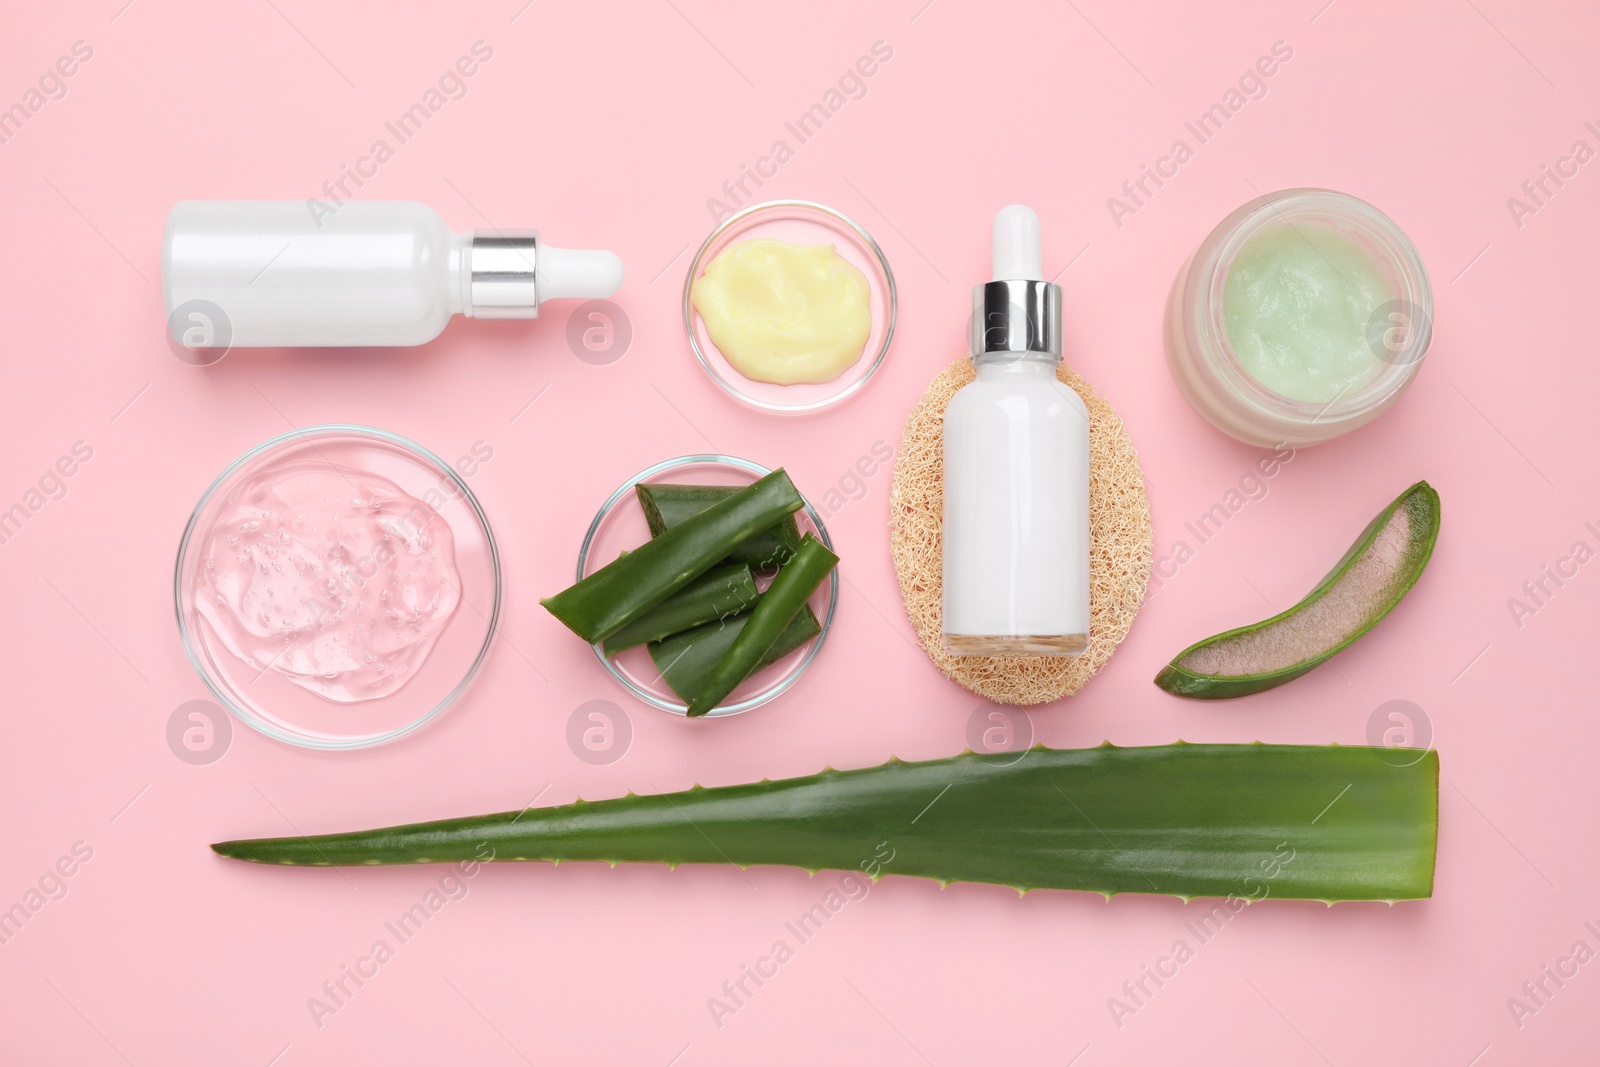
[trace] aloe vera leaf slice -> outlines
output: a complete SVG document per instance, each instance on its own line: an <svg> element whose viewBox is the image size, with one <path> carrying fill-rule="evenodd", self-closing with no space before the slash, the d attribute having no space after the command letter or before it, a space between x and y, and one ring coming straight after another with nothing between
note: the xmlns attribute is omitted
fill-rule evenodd
<svg viewBox="0 0 1600 1067"><path fill-rule="evenodd" d="M1440 496L1426 481L1418 481L1378 514L1324 579L1298 604L1268 619L1207 638L1182 651L1157 676L1154 683L1174 695L1203 699L1223 699L1261 692L1300 677L1356 641L1374 627L1410 591L1430 560L1440 525Z"/></svg>
<svg viewBox="0 0 1600 1067"><path fill-rule="evenodd" d="M784 565L752 611L748 622L702 686L687 701L687 717L702 717L717 706L747 677L756 670L816 589L839 562L839 558L811 534L806 533L791 561Z"/></svg>
<svg viewBox="0 0 1600 1067"><path fill-rule="evenodd" d="M648 642L657 641L704 624L733 616L753 606L760 599L750 566L743 563L730 563L712 569L639 618L625 626L603 642L603 650L609 656Z"/></svg>
<svg viewBox="0 0 1600 1067"><path fill-rule="evenodd" d="M751 617L750 611L739 615L713 622L650 644L648 650L663 681L686 702L703 687ZM753 670L751 674L770 666L811 640L821 632L821 625L809 606L804 606Z"/></svg>
<svg viewBox="0 0 1600 1067"><path fill-rule="evenodd" d="M1181 743L1156 747L1028 750L1025 754L970 754L923 762L900 762L784 780L614 799L327 836L228 841L211 845L222 856L262 863L310 866L511 860L764 864L856 871L875 858L885 873L1036 888L1221 897L1391 901L1431 897L1437 836L1439 756L1433 750L1404 768L1392 765L1390 749L1345 746L1193 745Z"/></svg>
<svg viewBox="0 0 1600 1067"><path fill-rule="evenodd" d="M608 564L560 592L539 602L555 617L590 643L602 641L661 603L722 560L733 547L803 507L805 502L781 467Z"/></svg>
<svg viewBox="0 0 1600 1067"><path fill-rule="evenodd" d="M639 483L634 489L653 538L738 491L737 486L699 485L672 483ZM769 528L759 532L733 548L727 557L729 561L745 563L760 571L783 565L799 547L801 535L795 517L789 514Z"/></svg>

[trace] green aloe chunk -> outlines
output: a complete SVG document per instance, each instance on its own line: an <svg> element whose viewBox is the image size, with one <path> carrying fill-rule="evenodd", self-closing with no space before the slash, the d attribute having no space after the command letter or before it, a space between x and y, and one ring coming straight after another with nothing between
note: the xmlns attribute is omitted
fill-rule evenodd
<svg viewBox="0 0 1600 1067"><path fill-rule="evenodd" d="M781 468L680 523L552 597L541 600L541 604L570 629L591 643L603 641L668 598L725 558L733 548L804 506L804 500Z"/></svg>
<svg viewBox="0 0 1600 1067"><path fill-rule="evenodd" d="M739 491L736 486L641 483L635 486L635 492L644 513L653 538ZM758 570L766 570L785 564L799 546L801 536L795 516L789 514L769 528L759 532L734 547L728 557L730 561L746 563Z"/></svg>
<svg viewBox="0 0 1600 1067"><path fill-rule="evenodd" d="M1174 695L1204 699L1222 699L1257 693L1300 677L1357 640L1378 623L1410 591L1431 558L1440 525L1439 494L1424 480L1410 487L1374 518L1328 575L1298 604L1267 620L1212 636L1182 651L1157 676L1154 683Z"/></svg>
<svg viewBox="0 0 1600 1067"><path fill-rule="evenodd" d="M1388 749L1338 746L1188 745L1027 751L886 764L785 780L622 798L327 836L228 841L211 846L223 856L263 863L311 866L500 860L771 864L1007 884L1023 891L1038 888L1228 897L1251 901L1272 897L1334 901L1422 899L1432 895L1438 814L1438 757L1432 750L1408 766L1395 766Z"/></svg>
<svg viewBox="0 0 1600 1067"><path fill-rule="evenodd" d="M760 597L749 565L734 563L712 569L635 621L625 626L603 642L604 653L613 655L638 645L662 639L716 620L731 617L753 606Z"/></svg>
<svg viewBox="0 0 1600 1067"><path fill-rule="evenodd" d="M711 674L688 701L687 716L699 717L713 709L755 670L816 589L838 563L838 557L808 532L790 561L783 566L752 612L748 621Z"/></svg>
<svg viewBox="0 0 1600 1067"><path fill-rule="evenodd" d="M750 619L751 613L745 613L707 624L651 644L649 652L664 682L685 702L702 689ZM807 606L802 608L759 662L751 674L773 664L813 639L822 631L814 612Z"/></svg>

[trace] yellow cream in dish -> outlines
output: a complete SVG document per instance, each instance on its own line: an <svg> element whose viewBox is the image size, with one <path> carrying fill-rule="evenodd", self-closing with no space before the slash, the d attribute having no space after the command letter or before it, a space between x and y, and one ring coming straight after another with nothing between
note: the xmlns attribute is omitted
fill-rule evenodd
<svg viewBox="0 0 1600 1067"><path fill-rule="evenodd" d="M799 245L771 239L751 239L729 246L713 259L692 286L691 298L712 342L738 373L753 380L781 385L830 382L861 359L872 328L870 284L862 272L837 254L833 245Z"/></svg>

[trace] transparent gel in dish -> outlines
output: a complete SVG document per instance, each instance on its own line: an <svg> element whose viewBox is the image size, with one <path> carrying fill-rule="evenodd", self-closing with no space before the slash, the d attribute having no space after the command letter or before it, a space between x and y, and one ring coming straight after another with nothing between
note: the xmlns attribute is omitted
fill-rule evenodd
<svg viewBox="0 0 1600 1067"><path fill-rule="evenodd" d="M186 655L212 696L240 722L283 743L321 750L350 750L391 743L413 734L461 703L494 646L502 598L499 555L487 516L464 478L494 458L485 443L453 464L400 435L369 426L329 425L292 430L246 451L215 478L196 503L178 547L173 584L178 630Z"/></svg>
<svg viewBox="0 0 1600 1067"><path fill-rule="evenodd" d="M197 546L202 555L195 593L196 608L231 652L261 671L272 671L331 701L353 702L385 697L405 684L420 668L459 604L461 580L455 566L453 533L435 510L381 476L361 471L305 466L272 470L251 482L221 510Z"/></svg>

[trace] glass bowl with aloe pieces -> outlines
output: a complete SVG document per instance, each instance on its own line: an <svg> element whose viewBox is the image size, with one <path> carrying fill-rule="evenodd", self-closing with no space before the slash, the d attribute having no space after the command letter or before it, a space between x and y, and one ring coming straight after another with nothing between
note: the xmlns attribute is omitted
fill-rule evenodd
<svg viewBox="0 0 1600 1067"><path fill-rule="evenodd" d="M682 693L692 693L712 672L749 617L756 598L767 589L777 568L771 562L786 551L785 545L808 534L831 550L832 543L818 510L808 502L793 517L792 531L785 524L777 543L770 543L774 530L746 543L695 583L712 605L709 620L665 636L639 629L613 635L590 646L607 672L636 699L664 711L687 718L689 705ZM579 581L650 539L681 516L706 506L705 499L746 487L772 472L768 467L738 457L698 453L668 460L639 471L611 493L594 517L578 554L576 577ZM836 568L815 591L759 668L744 679L706 718L722 718L747 712L770 702L793 688L818 656L831 628L839 595L839 576Z"/></svg>

